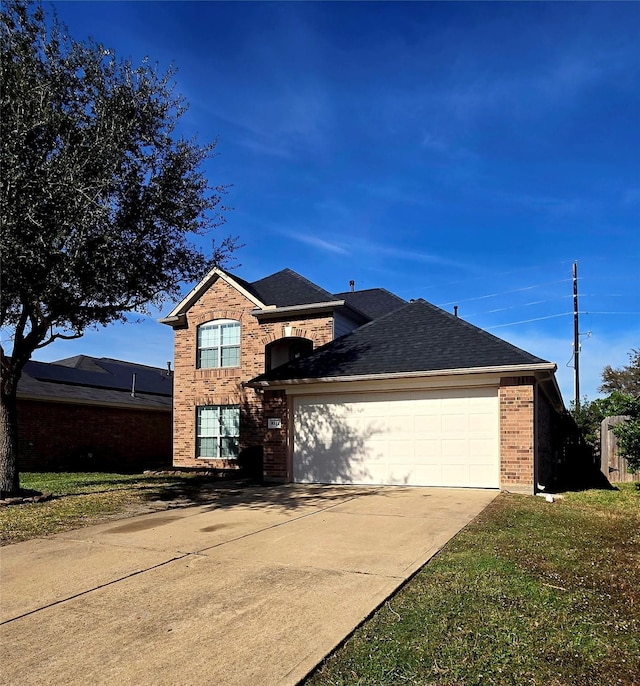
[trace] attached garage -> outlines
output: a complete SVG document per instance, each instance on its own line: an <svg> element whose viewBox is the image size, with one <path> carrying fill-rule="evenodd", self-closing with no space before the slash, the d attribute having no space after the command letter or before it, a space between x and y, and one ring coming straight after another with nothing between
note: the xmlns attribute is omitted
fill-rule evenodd
<svg viewBox="0 0 640 686"><path fill-rule="evenodd" d="M549 469L541 467L554 461L553 416L561 416L564 408L554 376L555 366L425 302L417 300L313 351L306 357L282 365L251 380L248 385L263 393L265 418L264 477L304 483L392 485L493 488L530 493L544 487Z"/></svg>
<svg viewBox="0 0 640 686"><path fill-rule="evenodd" d="M297 396L293 398L293 431L292 474L294 482L307 483L395 484L419 486L500 487L498 387L482 387L469 389L412 390L375 393L349 393L330 395Z"/></svg>

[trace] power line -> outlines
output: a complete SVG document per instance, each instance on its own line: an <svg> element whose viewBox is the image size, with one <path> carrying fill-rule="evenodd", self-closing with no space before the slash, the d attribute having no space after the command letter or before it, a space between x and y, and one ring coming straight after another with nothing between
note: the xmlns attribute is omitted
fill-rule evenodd
<svg viewBox="0 0 640 686"><path fill-rule="evenodd" d="M572 312L566 312L564 313L556 314L524 320L502 324L486 327L481 327L486 330L500 328L544 320L566 316L575 314ZM640 315L640 312L603 312L581 311L578 313L581 315Z"/></svg>
<svg viewBox="0 0 640 686"><path fill-rule="evenodd" d="M585 311L580 314L591 315L635 315L640 315L640 312L636 312L632 311L631 312L615 311Z"/></svg>
<svg viewBox="0 0 640 686"><path fill-rule="evenodd" d="M568 264L572 262L572 260L565 260L565 261L550 263L536 265L528 267L514 269L502 272L491 271L491 277L499 277L514 274L522 274L523 272L532 271L538 269L548 269L551 267L556 267ZM470 277L447 282L438 282L437 287L460 284L468 283L482 279L486 280L488 275L482 275L480 276ZM428 289L436 287L435 285L425 287Z"/></svg>
<svg viewBox="0 0 640 686"><path fill-rule="evenodd" d="M568 282L572 281L572 279L562 279L556 281L548 282L520 288L475 297L438 304L439 307L443 307L456 304L463 302L468 302L486 299L502 295L531 290L545 286Z"/></svg>
<svg viewBox="0 0 640 686"><path fill-rule="evenodd" d="M509 323L505 324L496 325L488 327L482 327L486 330L500 328L533 322L568 316L573 316L573 311L557 314L523 320Z"/></svg>
<svg viewBox="0 0 640 686"><path fill-rule="evenodd" d="M542 304L572 297L571 295L565 295L552 298L528 302L529 303L517 304L475 313L470 314L460 313L460 316L469 317L477 316L485 314L492 314L513 309L519 309L524 307Z"/></svg>

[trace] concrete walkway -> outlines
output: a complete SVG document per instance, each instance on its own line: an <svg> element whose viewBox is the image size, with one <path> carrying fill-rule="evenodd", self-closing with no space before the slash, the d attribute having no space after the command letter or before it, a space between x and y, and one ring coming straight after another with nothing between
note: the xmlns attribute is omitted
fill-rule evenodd
<svg viewBox="0 0 640 686"><path fill-rule="evenodd" d="M233 491L207 505L144 515L1 548L0 684L70 684L260 686L296 684L364 618L497 496L495 491L461 489L288 486Z"/></svg>

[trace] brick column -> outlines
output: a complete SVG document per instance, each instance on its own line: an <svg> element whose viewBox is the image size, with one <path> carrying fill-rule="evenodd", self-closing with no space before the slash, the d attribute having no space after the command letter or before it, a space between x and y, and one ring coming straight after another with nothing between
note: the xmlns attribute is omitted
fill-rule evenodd
<svg viewBox="0 0 640 686"><path fill-rule="evenodd" d="M263 465L265 481L278 482L286 482L289 478L287 469L288 457L288 403L285 391L273 391L265 390L263 403L265 423L266 424L269 418L276 418L281 420L281 429L266 429L264 437L264 461Z"/></svg>
<svg viewBox="0 0 640 686"><path fill-rule="evenodd" d="M534 389L535 379L531 377L511 377L501 379L499 394L500 418L500 487L505 490L526 493L534 493L534 461L535 457L534 416Z"/></svg>

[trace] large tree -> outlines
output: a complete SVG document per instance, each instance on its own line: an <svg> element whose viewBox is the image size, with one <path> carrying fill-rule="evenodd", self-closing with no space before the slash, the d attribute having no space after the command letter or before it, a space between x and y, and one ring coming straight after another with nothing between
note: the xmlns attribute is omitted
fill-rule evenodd
<svg viewBox="0 0 640 686"><path fill-rule="evenodd" d="M636 397L640 397L640 349L632 349L629 353L629 364L618 368L612 368L609 364L605 367L602 373L602 384L599 389L602 393L610 393L616 391Z"/></svg>
<svg viewBox="0 0 640 686"><path fill-rule="evenodd" d="M178 136L175 129L186 105L173 91L173 71L163 72L145 61L139 66L117 59L112 51L93 41L75 42L55 16L47 17L40 6L18 0L4 0L0 14L1 157L0 162L0 324L4 342L0 349L0 490L4 495L19 492L16 393L22 370L34 352L60 338L79 338L88 327L105 325L179 295L180 283L200 278L209 266L223 262L235 248L235 241L226 237L206 256L191 242L193 234L202 235L222 222L221 196L225 188L208 184L202 165L213 153L213 144L203 146Z"/></svg>

